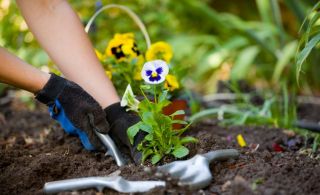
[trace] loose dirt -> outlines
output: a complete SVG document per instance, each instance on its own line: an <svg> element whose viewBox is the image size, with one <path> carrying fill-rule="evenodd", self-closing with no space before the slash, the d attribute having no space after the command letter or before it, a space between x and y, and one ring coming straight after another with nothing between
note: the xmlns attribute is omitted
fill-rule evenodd
<svg viewBox="0 0 320 195"><path fill-rule="evenodd" d="M310 149L312 141L283 130L274 128L237 126L238 127L219 127L214 120L209 120L193 126L188 133L198 138L200 143L188 145L191 151L189 157L197 153L204 153L212 150L230 148L235 148L241 151L240 159L210 164L211 173L214 177L210 185L204 189L193 191L179 187L170 178L166 178L168 182L167 187L153 190L147 194L241 194L245 195L252 194L320 194L320 164L319 153L312 154ZM85 151L77 138L65 134L56 122L50 119L45 108L38 105L34 111L30 111L18 102L14 102L0 107L0 194L43 194L42 189L45 182L71 178L91 176L107 176L118 169L113 159L101 153L93 153ZM145 172L143 166L137 166L130 164L120 169L122 177L133 180L140 180L159 179L151 172ZM248 146L243 148L239 147L236 140L237 134L242 134ZM85 191L75 192L65 192L59 194L99 194L94 188ZM108 194L119 194L107 189L103 191Z"/></svg>

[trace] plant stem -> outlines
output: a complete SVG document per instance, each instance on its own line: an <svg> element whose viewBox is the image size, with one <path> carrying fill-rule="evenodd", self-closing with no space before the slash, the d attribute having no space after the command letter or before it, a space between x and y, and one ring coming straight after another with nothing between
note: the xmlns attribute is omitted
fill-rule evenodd
<svg viewBox="0 0 320 195"><path fill-rule="evenodd" d="M157 100L156 89L156 85L152 85L155 87L153 87L154 89L154 98L155 104L157 104Z"/></svg>
<svg viewBox="0 0 320 195"><path fill-rule="evenodd" d="M143 96L144 96L144 97L148 102L150 105L150 101L149 100L142 89L140 88L141 91Z"/></svg>

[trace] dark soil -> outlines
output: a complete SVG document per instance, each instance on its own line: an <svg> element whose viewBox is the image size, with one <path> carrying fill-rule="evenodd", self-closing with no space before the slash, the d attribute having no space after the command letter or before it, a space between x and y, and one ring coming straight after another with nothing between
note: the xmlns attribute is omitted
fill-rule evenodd
<svg viewBox="0 0 320 195"><path fill-rule="evenodd" d="M152 190L149 194L241 194L245 195L252 194L320 194L320 164L319 153L311 154L310 146L311 140L305 140L291 132L273 128L261 127L247 127L243 126L226 128L218 126L214 121L210 120L194 126L188 133L201 140L197 145L190 145L191 152L189 157L197 153L204 153L215 149L236 148L241 151L240 159L210 164L211 171L214 178L207 188L200 190L192 191L179 187L173 182L168 182L167 187ZM105 176L112 173L118 169L113 160L100 153L91 153L84 150L77 138L66 135L56 122L51 120L44 107L37 106L35 111L30 111L18 102L14 101L10 104L0 106L0 194L42 194L42 187L46 182L70 178L93 176ZM145 172L143 166L137 166L130 164L120 169L121 175L128 179L138 180L158 179L153 174ZM239 147L236 141L237 134L242 134L249 146L243 148ZM86 191L59 194L98 194L94 188ZM108 194L118 194L107 188L104 192Z"/></svg>

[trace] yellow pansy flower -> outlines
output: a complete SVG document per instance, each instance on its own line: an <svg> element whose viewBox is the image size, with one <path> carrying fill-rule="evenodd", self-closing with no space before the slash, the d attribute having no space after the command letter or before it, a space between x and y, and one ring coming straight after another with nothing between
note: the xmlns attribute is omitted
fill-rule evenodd
<svg viewBox="0 0 320 195"><path fill-rule="evenodd" d="M134 36L134 34L133 33L129 33L119 34L117 33L109 42L105 52L107 56L113 56L117 59L120 60L127 57L132 58L136 57L140 54L135 43Z"/></svg>
<svg viewBox="0 0 320 195"><path fill-rule="evenodd" d="M97 50L95 48L95 52L97 57L100 61L103 61L105 58L105 56Z"/></svg>
<svg viewBox="0 0 320 195"><path fill-rule="evenodd" d="M108 70L106 70L105 73L111 81L112 78L112 72Z"/></svg>
<svg viewBox="0 0 320 195"><path fill-rule="evenodd" d="M171 47L168 43L161 41L159 42L157 42L151 45L149 49L147 50L146 55L146 60L149 61L159 59L161 59L169 63L172 58L173 54L172 48Z"/></svg>
<svg viewBox="0 0 320 195"><path fill-rule="evenodd" d="M134 80L135 80L139 81L142 80L142 75L141 77L140 71L135 71L134 76Z"/></svg>
<svg viewBox="0 0 320 195"><path fill-rule="evenodd" d="M136 64L136 67L134 71L134 80L140 81L141 80L142 80L141 72L144 62L144 58L141 54L139 57L138 55L138 60Z"/></svg>
<svg viewBox="0 0 320 195"><path fill-rule="evenodd" d="M176 77L174 75L168 74L166 77L164 85L164 87L170 91L175 91L173 90L179 89L180 86L178 81Z"/></svg>

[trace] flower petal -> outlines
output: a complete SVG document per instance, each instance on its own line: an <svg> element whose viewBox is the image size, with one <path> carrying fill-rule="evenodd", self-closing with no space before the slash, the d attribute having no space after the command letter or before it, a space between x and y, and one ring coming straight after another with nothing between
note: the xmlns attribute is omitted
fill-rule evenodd
<svg viewBox="0 0 320 195"><path fill-rule="evenodd" d="M160 67L156 69L156 72L159 74L161 74L163 71L162 67Z"/></svg>
<svg viewBox="0 0 320 195"><path fill-rule="evenodd" d="M146 70L146 76L151 76L152 72L152 70Z"/></svg>
<svg viewBox="0 0 320 195"><path fill-rule="evenodd" d="M163 82L169 71L168 65L162 60L153 60L155 61L150 61L145 63L142 69L141 74L142 78L144 79L146 83L151 84L158 84Z"/></svg>

